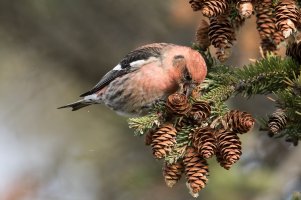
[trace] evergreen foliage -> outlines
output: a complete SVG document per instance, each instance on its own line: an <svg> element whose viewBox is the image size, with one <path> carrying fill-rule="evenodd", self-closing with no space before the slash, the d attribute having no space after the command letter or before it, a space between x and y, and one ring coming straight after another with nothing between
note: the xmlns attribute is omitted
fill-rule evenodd
<svg viewBox="0 0 301 200"><path fill-rule="evenodd" d="M189 143L190 143L189 136L193 129L192 127L187 127L189 126L181 128L181 131L177 132L176 140L176 144L169 155L165 157L166 162L171 164L175 163L180 159L182 159L185 153L185 150Z"/></svg>
<svg viewBox="0 0 301 200"><path fill-rule="evenodd" d="M197 100L208 101L211 105L212 111L211 120L224 115L229 110L225 102L230 98L236 95L241 95L248 98L258 94L275 94L276 98L276 106L284 110L288 118L288 124L277 137L281 137L285 136L286 140L296 145L301 138L301 87L300 64L290 57L281 58L280 56L269 55L253 63L240 68L235 68L221 64L217 64L217 61L212 58L210 54L199 49L201 55L206 55L206 59L209 63L207 79L201 85L201 90ZM153 111L155 112L140 118L133 118L129 120L130 127L134 129L136 134L144 134L148 129L156 127L162 122L157 108ZM174 151L177 151L189 143L189 138L187 135L190 130L186 130L177 134L177 144ZM171 155L166 160L171 163L176 160L179 156ZM267 129L267 120L263 120L262 129ZM165 113L164 106L160 105L160 112Z"/></svg>
<svg viewBox="0 0 301 200"><path fill-rule="evenodd" d="M254 119L250 114L236 110L229 110L226 101L237 94L249 99L255 95L264 95L273 94L275 99L271 99L275 104L275 111L265 116L258 116L261 123L261 130L267 131L270 137L280 138L284 137L286 141L290 142L296 146L301 138L301 64L300 60L301 44L301 26L300 9L301 1L282 1L276 0L254 1L216 1L189 0L194 11L201 11L209 20L209 24L203 21L196 34L196 43L191 46L202 55L207 65L207 78L193 90L192 94L188 97L182 91L169 96L166 102L160 102L149 115L139 118L129 119L130 127L135 129L135 133L141 135L152 130L156 132L156 137L160 137L161 148L157 148L158 152L164 152L164 155L156 159L164 158L166 164L184 163L185 172L190 172L186 178L188 182L188 187L191 191L193 185L195 190L192 194L195 198L207 182L202 173L193 174L199 170L189 170L195 164L205 167L198 169L206 174L208 166L202 164L201 160L205 160L214 155L222 167L228 169L241 157L241 143L238 136L249 131L254 126ZM231 49L236 38L236 32L252 14L256 14L256 23L261 42L262 58L242 67L235 67L222 64L231 54ZM176 136L169 141L167 136L173 134L166 131L164 138L158 130L159 126L167 122L176 129ZM286 57L276 56L276 51L282 41L287 47ZM217 59L212 56L209 50L209 44L215 47ZM210 155L199 152L202 148L211 151ZM173 98L182 101L176 104L171 103ZM172 140L172 144L166 152L165 145L171 144ZM197 179L198 185L193 181ZM152 137L154 143L156 138Z"/></svg>

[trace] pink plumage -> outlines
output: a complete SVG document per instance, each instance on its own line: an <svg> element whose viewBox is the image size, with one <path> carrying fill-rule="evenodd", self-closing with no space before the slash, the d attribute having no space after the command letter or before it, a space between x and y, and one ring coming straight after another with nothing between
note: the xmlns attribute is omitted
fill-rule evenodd
<svg viewBox="0 0 301 200"><path fill-rule="evenodd" d="M59 108L71 107L73 111L89 105L102 103L118 113L127 116L142 116L148 113L151 109L154 103L159 100L165 100L167 96L177 91L182 83L183 84L193 87L200 84L205 78L207 71L205 62L201 55L196 51L188 47L164 43L155 43L140 47L129 53L121 60L119 64L110 71L100 80L98 84L89 91L81 95L82 99L74 103Z"/></svg>

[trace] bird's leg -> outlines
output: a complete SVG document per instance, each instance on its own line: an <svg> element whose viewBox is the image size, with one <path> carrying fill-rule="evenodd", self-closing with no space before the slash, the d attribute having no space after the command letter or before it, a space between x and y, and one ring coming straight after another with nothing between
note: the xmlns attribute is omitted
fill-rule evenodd
<svg viewBox="0 0 301 200"><path fill-rule="evenodd" d="M186 84L185 87L186 96L189 97L191 95L192 89L191 85L190 84Z"/></svg>

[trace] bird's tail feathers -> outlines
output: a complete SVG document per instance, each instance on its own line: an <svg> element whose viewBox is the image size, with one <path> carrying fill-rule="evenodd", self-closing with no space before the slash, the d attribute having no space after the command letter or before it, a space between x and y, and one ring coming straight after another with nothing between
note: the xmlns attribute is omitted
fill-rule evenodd
<svg viewBox="0 0 301 200"><path fill-rule="evenodd" d="M93 104L91 101L86 101L85 99L81 99L83 100L80 100L76 102L68 104L64 106L59 107L58 109L66 108L70 108L68 107L72 108L72 111L74 111L78 110L82 108Z"/></svg>
<svg viewBox="0 0 301 200"><path fill-rule="evenodd" d="M87 106L94 104L98 104L102 102L101 100L101 96L96 95L98 94L93 94L91 95L85 96L84 98L76 102L63 106L62 106L57 109L68 108L72 108L72 111L75 111Z"/></svg>

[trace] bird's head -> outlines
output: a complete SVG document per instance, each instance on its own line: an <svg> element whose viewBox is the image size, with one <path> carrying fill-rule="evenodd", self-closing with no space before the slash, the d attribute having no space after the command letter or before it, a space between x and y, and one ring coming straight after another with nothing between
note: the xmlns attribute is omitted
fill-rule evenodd
<svg viewBox="0 0 301 200"><path fill-rule="evenodd" d="M196 51L188 47L179 47L177 46L170 52L171 64L172 65L171 70L173 70L176 78L178 79L178 81L190 83L197 85L198 85L203 82L207 74L207 69L205 61L201 55Z"/></svg>

